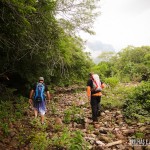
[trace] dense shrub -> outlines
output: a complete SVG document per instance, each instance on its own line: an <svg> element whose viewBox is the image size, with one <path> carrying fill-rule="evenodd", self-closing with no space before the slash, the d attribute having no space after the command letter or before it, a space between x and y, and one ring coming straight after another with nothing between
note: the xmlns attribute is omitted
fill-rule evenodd
<svg viewBox="0 0 150 150"><path fill-rule="evenodd" d="M105 78L105 82L109 87L114 88L116 85L117 87L117 85L119 82L118 78L114 77L109 77L111 78Z"/></svg>
<svg viewBox="0 0 150 150"><path fill-rule="evenodd" d="M150 120L150 112L149 114L150 106L150 82L143 82L140 86L136 87L133 92L129 95L123 107L124 114L126 118L142 120L140 119L145 120Z"/></svg>

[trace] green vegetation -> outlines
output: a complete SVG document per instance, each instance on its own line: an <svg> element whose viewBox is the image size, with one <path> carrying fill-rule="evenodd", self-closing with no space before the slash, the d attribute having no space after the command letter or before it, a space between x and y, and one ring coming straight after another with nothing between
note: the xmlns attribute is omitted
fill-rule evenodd
<svg viewBox="0 0 150 150"><path fill-rule="evenodd" d="M82 132L78 131L75 131L71 132L66 129L61 133L62 134L58 136L57 134L50 140L50 144L51 148L54 147L55 149L59 149L64 148L70 150L83 149L88 150L88 147L89 143L85 141L85 139L83 137Z"/></svg>
<svg viewBox="0 0 150 150"><path fill-rule="evenodd" d="M69 127L70 125L74 126L74 124L79 125L77 124L83 125L84 121L84 111L82 107L79 107L74 104L64 109L64 114L59 114L57 108L57 104L60 100L54 102L49 106L50 110L50 117L46 119L46 125L41 125L39 118L33 120L34 116L31 116L32 112L30 110L30 117L28 116L29 110L29 106L28 102L25 98L21 97L19 98L14 96L11 100L5 101L1 101L0 106L1 109L0 114L0 131L2 135L0 141L8 138L15 134L15 139L17 144L16 146L21 148L27 146L31 149L41 149L45 150L50 148L55 149L88 149L89 143L84 140L83 134L80 129L76 130L70 130ZM150 118L148 110L149 110L149 100L148 102L149 96L149 82L143 82L138 84L128 83L118 83L114 88L106 87L103 91L102 104L103 110L110 109L108 110L115 109L122 109L127 121L130 119L140 122L150 121L147 119ZM64 124L58 124L54 123L54 118L59 115L63 116L63 120ZM144 138L145 133L138 130L133 136L137 138ZM89 134L93 133L94 127L91 123L87 127L87 133ZM108 133L108 135L111 139L114 135L112 133ZM16 99L14 102L14 98Z"/></svg>
<svg viewBox="0 0 150 150"><path fill-rule="evenodd" d="M136 119L141 122L150 121L150 112L149 114L150 106L150 82L143 82L140 86L136 87L132 92L133 93L130 93L126 99L126 100L123 107L124 111L124 116L125 114L126 118L135 119Z"/></svg>
<svg viewBox="0 0 150 150"><path fill-rule="evenodd" d="M13 140L17 143L16 147L23 147L27 144L28 148L37 150L40 149L44 150L50 148L56 149L63 148L72 150L73 149L88 149L88 142L86 142L81 131L80 130L74 131L71 132L68 128L67 125L52 124L53 121L49 117L45 125L42 125L39 119L40 118L32 118L34 117L29 118L27 113L29 112L29 106L28 102L25 98L21 97L17 100L15 102L13 101L1 101L0 106L1 109L0 114L0 128L1 136L0 141L3 141L3 139L8 138L12 136L12 134L15 134L15 139ZM77 122L81 119L75 114L81 114L81 108L78 108L74 106L73 106L68 110L71 110L71 118L73 122ZM49 119L52 125L52 126L49 127L49 123L48 121ZM49 132L53 133L53 137L49 135ZM67 123L69 122L64 122ZM18 131L15 130L17 129Z"/></svg>
<svg viewBox="0 0 150 150"><path fill-rule="evenodd" d="M111 88L113 88L118 85L119 81L119 79L115 77L111 77L109 78L105 78L105 85L106 83L108 87L109 86Z"/></svg>
<svg viewBox="0 0 150 150"><path fill-rule="evenodd" d="M123 84L118 84L113 88L110 87L106 85L105 89L103 91L102 102L102 106L106 109L118 108L122 108L127 96L128 96L129 93L133 93L132 92L135 87L134 88L134 84L129 84L121 83Z"/></svg>
<svg viewBox="0 0 150 150"><path fill-rule="evenodd" d="M49 141L47 137L47 133L42 132L38 132L33 134L35 135L33 138L31 142L31 148L35 149L36 150L40 150L38 149L44 150L48 147L49 143Z"/></svg>
<svg viewBox="0 0 150 150"><path fill-rule="evenodd" d="M103 98L103 106L106 108L123 108L124 114L126 118L126 120L130 122L129 119L136 119L141 122L150 121L150 115L149 111L150 109L149 105L150 97L149 95L150 91L149 92L150 87L149 83L150 75L150 60L149 58L150 48L149 46L145 46L139 47L128 46L128 47L119 52L120 53L115 54L111 52L106 53L102 53L99 57L102 61L97 65L93 66L93 71L99 74L101 78L101 80L105 83L107 88L103 91L105 96ZM143 83L141 82L146 81Z"/></svg>
<svg viewBox="0 0 150 150"><path fill-rule="evenodd" d="M115 77L121 82L140 82L141 80L145 80L147 81L150 77L150 60L149 58L150 48L149 46L137 47L129 46L118 53L116 54L113 53L112 57L111 58L109 52L108 55L109 60L106 59L100 62L96 67L94 65L93 70L99 74L100 74L101 78L105 81L105 78ZM101 55L103 56L103 52ZM106 52L105 55L107 54Z"/></svg>
<svg viewBox="0 0 150 150"><path fill-rule="evenodd" d="M78 2L76 2L73 0L67 2L60 0L56 1L52 0L38 0L40 1L34 0L19 1L17 0L0 0L0 23L1 21L0 30L1 30L0 45L1 49L0 54L0 79L4 83L8 84L17 89L19 93L26 94L33 82L36 82L39 76L44 76L47 83L62 86L78 83L84 79L89 71L92 61L89 56L89 54L84 52L84 43L80 37L76 36L76 32L79 30L92 34L95 33L91 30L93 22L99 13L97 10L98 5L97 4L98 0L92 1L87 0ZM72 12L72 7L74 9ZM77 15L80 13L81 15ZM0 87L2 86L0 83Z"/></svg>
<svg viewBox="0 0 150 150"><path fill-rule="evenodd" d="M64 111L64 121L63 119L64 123L67 123L65 124L72 122L70 121L78 123L83 123L84 118L83 120L84 116L84 110L83 112L82 108L78 108L78 107L74 105L69 108L65 110Z"/></svg>
<svg viewBox="0 0 150 150"><path fill-rule="evenodd" d="M131 120L144 123L150 121L150 46L135 47L129 46L117 53L111 52L104 52L99 56L100 64L94 64L90 57L90 53L84 52L84 41L75 34L79 31L83 31L90 34L95 34L91 29L94 21L99 13L97 10L99 0L70 1L58 0L0 0L0 28L1 32L0 43L0 127L0 142L6 141L17 143L15 149L21 149L27 145L26 149L39 149L43 150L51 148L66 149L74 150L75 149L88 149L88 143L84 140L82 132L78 131L71 131L67 128L70 123L83 125L84 121L84 111L77 105L68 106L62 113L63 121L63 125L54 124L54 119L50 127L49 123L49 119L43 127L38 119L34 119L30 116L31 112L28 102L29 90L32 84L36 82L39 76L44 76L46 82L49 86L51 95L56 93L55 86L64 87L68 87L71 85L77 85L81 87L72 89L74 93L82 92L83 88L81 86L86 87L86 81L88 78L88 73L92 71L100 75L101 80L107 85L103 91L102 104L102 109L122 109L126 122L131 123ZM57 109L57 103L61 99L58 97L54 97L54 101L50 104L51 116L55 116L60 115ZM144 137L144 133L139 132L135 133L135 137L140 138ZM89 125L87 130L90 134L93 129L93 125ZM78 100L82 100L84 97L78 97ZM14 140L11 141L7 140L10 138ZM52 135L48 133L53 133Z"/></svg>

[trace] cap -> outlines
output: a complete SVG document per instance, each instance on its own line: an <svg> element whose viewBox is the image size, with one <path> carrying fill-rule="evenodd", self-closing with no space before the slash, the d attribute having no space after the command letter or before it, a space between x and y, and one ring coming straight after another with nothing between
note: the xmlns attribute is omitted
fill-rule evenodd
<svg viewBox="0 0 150 150"><path fill-rule="evenodd" d="M39 77L39 81L40 80L44 81L44 78L43 77Z"/></svg>

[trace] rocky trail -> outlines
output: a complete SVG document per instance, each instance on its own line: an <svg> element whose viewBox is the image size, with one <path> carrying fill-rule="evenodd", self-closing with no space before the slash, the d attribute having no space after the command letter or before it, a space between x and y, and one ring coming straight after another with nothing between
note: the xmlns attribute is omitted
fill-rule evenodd
<svg viewBox="0 0 150 150"><path fill-rule="evenodd" d="M101 115L97 124L93 124L91 117L91 109L85 91L79 92L73 89L69 89L65 90L57 90L57 93L53 94L52 101L47 105L46 122L45 129L37 128L34 118L33 111L31 108L28 108L26 112L24 112L24 119L20 122L12 124L11 122L10 126L11 128L10 135L6 138L1 139L0 144L1 150L11 150L15 149L28 150L30 149L32 136L29 139L29 136L33 131L38 130L44 130L47 134L47 138L52 139L56 133L58 137L63 132L63 128L67 128L71 132L79 130L82 131L83 139L89 143L88 149L97 150L147 150L150 148L148 145L150 144L148 140L150 138L149 131L150 133L150 128L149 124L143 123L139 123L133 122L128 125L124 120L123 114L120 109L109 109L101 108ZM141 132L145 133L144 139L134 139L134 135ZM57 149L65 149L65 147L57 146L51 147L46 148L50 150ZM24 144L18 145L18 141L20 144L21 142ZM15 138L19 136L21 138ZM137 141L142 140L144 141Z"/></svg>
<svg viewBox="0 0 150 150"><path fill-rule="evenodd" d="M146 124L133 122L129 125L125 122L121 110L117 109L109 110L105 110L104 108L100 108L102 109L101 115L97 124L93 124L92 120L91 119L91 110L89 102L88 103L85 91L80 93L73 93L72 95L64 94L58 94L58 97L61 97L61 100L59 104L59 109L57 109L61 112L67 107L67 108L73 105L74 105L80 108L84 111L84 122L80 123L71 123L69 124L70 130L76 130L80 129L84 134L84 138L90 143L89 149L100 149L111 150L115 150L120 149L118 150L129 149L140 150L148 148L149 147L142 146L142 141L141 144L135 143L139 141L134 140L133 135L138 132L145 132L147 137L145 138L150 139L150 135L149 134L150 130L150 126ZM60 112L56 119L55 118L58 123L63 124L63 116L59 115L61 114Z"/></svg>

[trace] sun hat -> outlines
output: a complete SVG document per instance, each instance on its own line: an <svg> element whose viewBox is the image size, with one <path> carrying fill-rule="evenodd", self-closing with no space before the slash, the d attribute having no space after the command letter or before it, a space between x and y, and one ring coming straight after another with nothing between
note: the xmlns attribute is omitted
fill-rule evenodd
<svg viewBox="0 0 150 150"><path fill-rule="evenodd" d="M40 80L44 81L44 78L43 77L39 77L39 81Z"/></svg>

